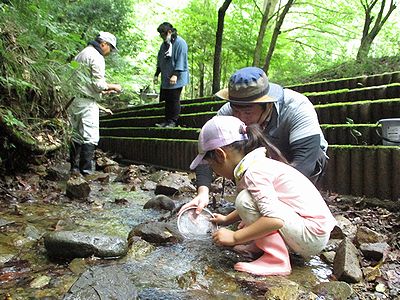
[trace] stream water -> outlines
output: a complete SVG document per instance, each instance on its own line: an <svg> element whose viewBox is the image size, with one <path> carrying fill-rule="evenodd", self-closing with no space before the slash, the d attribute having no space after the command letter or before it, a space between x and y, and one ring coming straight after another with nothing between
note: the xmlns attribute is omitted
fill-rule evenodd
<svg viewBox="0 0 400 300"><path fill-rule="evenodd" d="M0 201L0 220L10 223L0 225L0 299L62 299L66 292L85 270L94 265L104 265L117 264L129 274L129 278L137 288L140 299L263 299L264 289L257 284L263 281L263 277L255 277L249 282L249 275L234 271L233 266L239 258L230 249L216 247L210 239L202 240L186 240L176 244L143 248L142 250L129 251L127 256L119 259L107 260L95 258L75 259L71 261L56 262L48 260L42 237L45 232L56 230L72 230L106 234L127 238L129 232L134 226L150 220L157 220L165 213L151 209L143 209L143 205L155 195L151 192L137 191L129 191L126 185L110 181L110 183L91 182L90 202L72 201L61 192L51 201L34 200L23 203ZM327 281L332 272L331 268L315 256L313 259L304 262L300 260L293 264L293 273L287 278L310 290L316 283ZM189 199L178 198L176 203L183 203Z"/></svg>

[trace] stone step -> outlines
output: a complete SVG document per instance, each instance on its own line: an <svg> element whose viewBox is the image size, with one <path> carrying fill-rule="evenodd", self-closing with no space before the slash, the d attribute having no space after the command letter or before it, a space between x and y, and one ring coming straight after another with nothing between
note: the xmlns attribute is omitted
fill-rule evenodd
<svg viewBox="0 0 400 300"><path fill-rule="evenodd" d="M143 138L168 139L175 139L196 140L198 139L198 135L200 131L200 128L186 128L180 127L170 128L148 127L114 127L110 128L104 127L106 128L100 128L100 133L101 137L133 137L137 138L139 137Z"/></svg>
<svg viewBox="0 0 400 300"><path fill-rule="evenodd" d="M355 89L351 90L347 89L331 91L321 92L308 93L304 93L310 100L314 104L322 104L344 102L351 102L365 100L389 99L394 98L398 98L400 94L400 83L393 83L393 84L363 88Z"/></svg>
<svg viewBox="0 0 400 300"><path fill-rule="evenodd" d="M380 126L373 124L321 124L321 128L323 132L325 137L330 145L382 145L382 140L380 136L376 131L379 130Z"/></svg>
<svg viewBox="0 0 400 300"><path fill-rule="evenodd" d="M112 115L102 116L101 120L108 120L116 118L144 117L157 116L164 116L164 105L155 107L153 106L149 107L145 107L145 106L140 109L136 109L126 110L116 112ZM181 105L181 114L191 114L201 112L207 112L218 111L221 106L227 102L223 101L214 100L214 101L208 100L210 101L205 101L193 103L186 103Z"/></svg>
<svg viewBox="0 0 400 300"><path fill-rule="evenodd" d="M374 86L385 85L393 83L400 82L400 70L395 72L391 72L380 74L359 76L350 78L344 78L325 81L313 82L297 85L291 85L286 87L302 93L309 92L317 92L338 90L345 89L355 89L357 88Z"/></svg>
<svg viewBox="0 0 400 300"><path fill-rule="evenodd" d="M114 118L106 119L100 118L100 127L104 128L123 127L154 127L156 123L160 123L164 121L164 116L160 115L161 116L128 117ZM194 128L200 128L204 125L206 121L213 117L217 112L198 112L200 113L185 114L181 114L179 120L179 126L183 127Z"/></svg>
<svg viewBox="0 0 400 300"><path fill-rule="evenodd" d="M99 142L99 147L104 151L121 154L124 159L136 164L145 164L154 166L159 168L168 169L188 171L191 162L197 154L197 140L178 140L155 138L141 138L102 136Z"/></svg>
<svg viewBox="0 0 400 300"><path fill-rule="evenodd" d="M400 147L392 146L354 146L330 145L328 149L328 156L330 157L326 173L322 181L322 185L323 189L342 194L349 194L357 196L375 197L381 199L390 199L396 201L400 201Z"/></svg>
<svg viewBox="0 0 400 300"><path fill-rule="evenodd" d="M350 118L354 123L361 124L375 124L379 119L390 118L394 118L400 116L400 98L394 98L392 99L366 100L361 101L336 103L317 105L314 106L316 110L320 123L325 124L346 124Z"/></svg>
<svg viewBox="0 0 400 300"><path fill-rule="evenodd" d="M328 149L329 162L326 174L321 183L322 189L343 194L348 194L386 199L399 200L400 194L400 147L392 146L370 146L330 145ZM188 171L191 162L197 154L197 140L179 140L147 138L114 137L102 136L98 146L105 151L121 154L127 160L133 163L146 164L165 169Z"/></svg>

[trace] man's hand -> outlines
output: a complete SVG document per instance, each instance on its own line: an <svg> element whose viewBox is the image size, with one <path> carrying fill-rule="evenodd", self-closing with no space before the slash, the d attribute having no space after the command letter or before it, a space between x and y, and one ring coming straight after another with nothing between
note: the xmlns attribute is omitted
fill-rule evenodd
<svg viewBox="0 0 400 300"><path fill-rule="evenodd" d="M99 108L101 110L105 112L110 115L113 115L113 111L112 113L111 109L109 109L97 103L97 105Z"/></svg>
<svg viewBox="0 0 400 300"><path fill-rule="evenodd" d="M103 91L103 94L105 94L120 93L122 90L122 88L120 84L107 84L108 87L107 90Z"/></svg>
<svg viewBox="0 0 400 300"><path fill-rule="evenodd" d="M170 78L169 84L170 83L171 85L175 85L177 82L177 76L176 75L172 75Z"/></svg>
<svg viewBox="0 0 400 300"><path fill-rule="evenodd" d="M154 84L158 84L158 76L154 76L153 78L153 82Z"/></svg>

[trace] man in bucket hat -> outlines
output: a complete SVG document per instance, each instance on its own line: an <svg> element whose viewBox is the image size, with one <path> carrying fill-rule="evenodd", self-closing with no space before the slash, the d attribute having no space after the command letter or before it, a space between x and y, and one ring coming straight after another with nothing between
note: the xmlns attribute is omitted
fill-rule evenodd
<svg viewBox="0 0 400 300"><path fill-rule="evenodd" d="M228 88L223 89L216 93L216 97L229 101L222 106L216 115L232 115L240 119L247 125L258 123L267 137L283 154L290 164L316 184L323 174L326 166L327 160L326 152L328 145L322 133L315 109L307 97L299 93L270 82L262 69L255 67L246 67L235 72L230 78ZM199 213L208 203L208 195L212 179L212 170L206 165L199 165L196 169L198 195L181 209L197 204Z"/></svg>
<svg viewBox="0 0 400 300"><path fill-rule="evenodd" d="M99 108L104 109L97 103L103 94L121 91L121 86L118 84L107 83L105 77L105 57L111 53L118 50L116 46L116 38L112 33L102 31L96 36L95 40L89 42L87 46L73 59L81 64L83 72L77 74L77 93L68 109L73 130L72 141L70 147L70 154L71 174L77 174L88 175L92 173L92 164L95 148L99 140ZM106 110L109 114L112 111Z"/></svg>

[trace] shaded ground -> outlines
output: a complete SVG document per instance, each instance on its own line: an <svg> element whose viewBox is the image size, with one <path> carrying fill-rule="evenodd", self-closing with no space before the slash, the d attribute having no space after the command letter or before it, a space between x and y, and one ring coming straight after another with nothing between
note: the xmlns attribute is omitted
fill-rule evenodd
<svg viewBox="0 0 400 300"><path fill-rule="evenodd" d="M22 174L9 176L1 175L0 180L0 218L8 215L17 220L28 219L27 224L36 225L40 224L48 229L61 228L68 229L69 221L58 221L56 209L61 202L71 213L71 218L76 218L78 212L90 219L90 214L96 213L96 202L99 207L97 211L102 213L101 217L106 223L107 217L107 206L101 207L102 191L105 195L106 187L99 189L91 199L92 204L89 210L86 203L69 200L65 195L65 187L61 184L62 180L52 180L49 170L50 165L33 166L29 172ZM377 232L387 236L387 241L391 248L384 263L379 268L380 274L370 281L351 285L355 292L354 299L400 299L398 295L400 290L400 244L399 240L400 230L400 211L397 205L386 205L390 210L374 205L377 202L382 204L382 202L364 198L330 194L322 192L334 215L342 215L358 226L365 226ZM13 247L21 247L20 251L15 258L5 263L0 260L0 299L9 299L7 291L11 290L15 291L15 286L22 290L28 287L45 285L47 278L66 274L66 266L56 264L46 268L46 276L34 276L42 273L42 264L46 259L45 254L37 241L37 237L40 233L32 226L21 226L18 220L14 225L0 224L0 235L9 239L9 250L5 245L0 243L0 257ZM60 283L65 291L72 284L76 277L72 275ZM111 224L114 230L127 231L130 225L127 217L127 224ZM224 192L224 197L228 198L232 195L234 188L229 181ZM54 218L50 217L44 213L44 207L54 207ZM221 180L216 180L216 198L221 196ZM371 262L361 259L362 267L371 266ZM135 199L126 199L122 196L114 201L130 201ZM81 266L78 264L76 272L81 272L85 265ZM36 209L35 213L29 213L29 206ZM31 244L28 252L22 250ZM124 189L131 190L132 186L127 185ZM105 224L89 224L100 227ZM42 299L39 292L37 299ZM69 273L72 265L68 265ZM42 218L40 208L43 208ZM151 172L157 170L147 169ZM58 299L54 297L45 299Z"/></svg>

